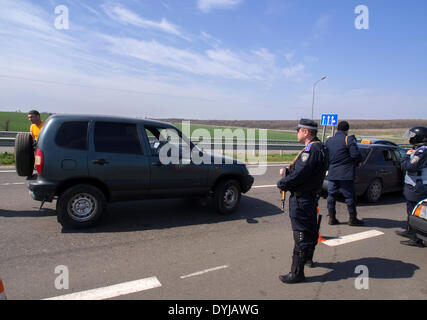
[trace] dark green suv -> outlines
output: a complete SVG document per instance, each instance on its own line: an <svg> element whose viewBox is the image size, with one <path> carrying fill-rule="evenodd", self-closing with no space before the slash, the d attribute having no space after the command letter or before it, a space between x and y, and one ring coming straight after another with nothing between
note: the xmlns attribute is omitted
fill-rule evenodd
<svg viewBox="0 0 427 320"><path fill-rule="evenodd" d="M245 164L230 158L203 152L171 124L157 121L106 116L72 115L53 115L46 122L40 134L35 155L35 165L37 172L37 178L28 182L29 192L34 200L50 202L57 198L56 208L58 220L65 228L70 227L75 228L92 226L98 221L105 211L108 202L161 198L207 196L212 200L217 211L222 214L229 214L237 209L242 193L246 193L252 186L254 179L249 173Z"/></svg>

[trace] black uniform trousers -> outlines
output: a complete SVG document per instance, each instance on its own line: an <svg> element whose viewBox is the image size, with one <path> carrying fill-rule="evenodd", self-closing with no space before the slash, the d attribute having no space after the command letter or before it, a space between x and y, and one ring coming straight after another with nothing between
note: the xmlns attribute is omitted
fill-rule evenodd
<svg viewBox="0 0 427 320"><path fill-rule="evenodd" d="M304 193L300 194L296 193L291 193L289 200L289 207L291 223L295 243L294 250L294 254L301 254L305 255L314 252L314 250L318 240L317 208L317 196L311 193Z"/></svg>

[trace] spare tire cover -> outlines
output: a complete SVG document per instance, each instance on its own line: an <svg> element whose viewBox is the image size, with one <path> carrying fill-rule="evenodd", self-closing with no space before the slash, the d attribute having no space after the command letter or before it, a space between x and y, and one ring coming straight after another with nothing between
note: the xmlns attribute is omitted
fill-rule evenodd
<svg viewBox="0 0 427 320"><path fill-rule="evenodd" d="M15 142L15 163L16 171L19 176L28 176L32 175L34 166L34 157L33 140L31 134L26 132L20 132L16 135Z"/></svg>

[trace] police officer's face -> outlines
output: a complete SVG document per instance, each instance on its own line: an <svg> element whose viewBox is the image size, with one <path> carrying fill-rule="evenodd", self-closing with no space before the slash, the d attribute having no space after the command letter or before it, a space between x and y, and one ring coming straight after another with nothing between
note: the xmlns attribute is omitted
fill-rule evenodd
<svg viewBox="0 0 427 320"><path fill-rule="evenodd" d="M304 143L308 134L308 130L305 128L299 128L297 131L297 139L299 143Z"/></svg>

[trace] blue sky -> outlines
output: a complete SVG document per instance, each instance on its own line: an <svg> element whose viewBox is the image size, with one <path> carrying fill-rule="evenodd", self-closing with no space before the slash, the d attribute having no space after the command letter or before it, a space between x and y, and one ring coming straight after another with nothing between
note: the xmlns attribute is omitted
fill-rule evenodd
<svg viewBox="0 0 427 320"><path fill-rule="evenodd" d="M102 0L81 1L73 0L0 0L0 110L27 110L35 108L50 112L115 114L154 118L174 117L200 119L295 119L311 116L313 84L324 75L328 77L316 85L314 117L318 119L322 113L338 113L340 119L366 119L427 118L427 2L423 0L400 1L372 0L304 0L132 0L124 1ZM359 4L369 9L369 28L361 30L355 28L355 21L359 14L354 11ZM62 29L54 22L65 17L64 11L54 11L61 4L68 13L68 28Z"/></svg>

